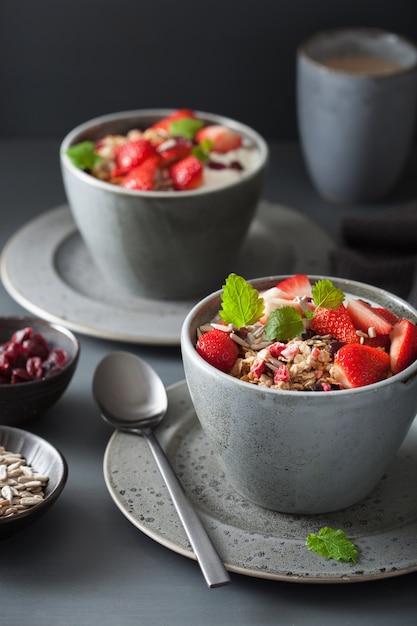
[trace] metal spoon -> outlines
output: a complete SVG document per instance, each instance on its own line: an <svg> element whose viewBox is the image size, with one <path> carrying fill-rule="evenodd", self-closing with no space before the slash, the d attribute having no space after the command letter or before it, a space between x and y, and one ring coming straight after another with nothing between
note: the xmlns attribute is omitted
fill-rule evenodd
<svg viewBox="0 0 417 626"><path fill-rule="evenodd" d="M157 373L144 361L131 353L119 351L108 354L97 366L93 380L93 394L105 421L121 430L144 436L147 440L155 460L163 477L206 581L209 587L215 587L231 583L230 578L204 527L192 506L164 452L153 434L153 430L161 421L166 413L168 402L165 388Z"/></svg>

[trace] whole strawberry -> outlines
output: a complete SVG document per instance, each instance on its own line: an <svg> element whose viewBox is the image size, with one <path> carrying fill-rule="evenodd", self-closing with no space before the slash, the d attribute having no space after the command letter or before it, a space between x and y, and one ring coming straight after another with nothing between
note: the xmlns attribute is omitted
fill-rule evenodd
<svg viewBox="0 0 417 626"><path fill-rule="evenodd" d="M232 369L237 359L239 350L237 345L231 338L229 333L221 330L214 329L202 335L197 341L196 348L201 357L217 369L227 373Z"/></svg>
<svg viewBox="0 0 417 626"><path fill-rule="evenodd" d="M337 309L317 308L311 323L311 328L319 335L331 335L339 341L347 343L359 343L359 338L354 325L343 303Z"/></svg>

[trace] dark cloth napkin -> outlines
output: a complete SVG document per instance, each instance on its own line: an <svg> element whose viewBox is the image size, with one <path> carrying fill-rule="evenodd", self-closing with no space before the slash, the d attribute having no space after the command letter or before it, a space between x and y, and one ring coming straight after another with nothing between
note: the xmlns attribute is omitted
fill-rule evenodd
<svg viewBox="0 0 417 626"><path fill-rule="evenodd" d="M403 298L417 308L417 200L410 203L374 216L354 216L346 217L342 222L342 234L344 242L341 248L334 250L331 254L331 266L333 275L360 281L383 288Z"/></svg>

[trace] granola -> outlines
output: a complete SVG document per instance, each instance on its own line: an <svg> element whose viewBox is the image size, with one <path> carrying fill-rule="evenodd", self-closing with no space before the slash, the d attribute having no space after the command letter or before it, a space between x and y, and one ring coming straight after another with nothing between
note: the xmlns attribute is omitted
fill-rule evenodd
<svg viewBox="0 0 417 626"><path fill-rule="evenodd" d="M335 353L341 344L330 335L320 336L307 331L299 338L295 338L285 343L276 341L272 342L265 339L264 334L264 326L259 323L252 326L239 329L219 324L213 323L210 327L230 333L230 337L236 342L239 348L239 355L232 369L229 374L243 381L270 388L285 390L310 391L327 391L341 388L339 384L332 375L333 358ZM207 332L208 326L204 326L199 329L199 334Z"/></svg>

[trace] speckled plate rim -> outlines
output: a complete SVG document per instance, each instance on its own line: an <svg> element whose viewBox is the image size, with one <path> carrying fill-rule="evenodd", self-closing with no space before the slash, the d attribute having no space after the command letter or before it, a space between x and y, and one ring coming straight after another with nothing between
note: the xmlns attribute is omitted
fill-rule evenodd
<svg viewBox="0 0 417 626"><path fill-rule="evenodd" d="M225 486L227 498L212 509L208 508L200 487L184 481L180 468L184 463L184 458L178 451L181 444L190 448L190 466L199 461L192 458L201 451L193 448L196 440L187 440L192 430L199 431L200 441L205 439L198 423L185 380L168 387L169 408L165 419L155 433L175 468L229 571L253 577L279 581L303 583L349 583L370 581L398 576L417 571L417 515L403 524L389 524L379 532L374 530L353 539L359 549L360 557L357 563L343 563L326 559L308 551L305 544L307 532L317 532L321 526L338 524L342 519L346 526L355 526L355 515L360 526L360 512L367 502L338 513L321 516L288 516L268 511L246 501L230 487ZM103 461L104 479L112 500L126 518L147 536L174 552L195 560L193 552L144 439L115 430L107 444ZM224 523L221 519L223 513L227 516L239 501L239 507L253 510L252 528L245 528L244 523ZM417 466L417 419L404 443L402 456L409 458L411 445L413 464ZM219 465L210 478L211 482L221 481L227 483ZM295 537L280 536L280 527L284 528L289 520ZM265 532L272 517L277 525L273 532Z"/></svg>
<svg viewBox="0 0 417 626"><path fill-rule="evenodd" d="M52 322L59 322L79 333L104 339L151 345L179 346L182 322L195 301L164 302L161 308L161 302L125 294L106 284L96 271L78 233L69 206L62 205L41 214L20 228L4 246L0 260L0 275L5 288L18 303L36 315ZM246 244L254 242L245 258L244 266L230 269L249 279L260 275L307 272L328 274L330 251L335 245L331 237L309 218L294 210L262 199ZM78 259L64 258L67 275L60 268L59 257L64 255L68 243L75 237L79 238L79 246L75 248L75 256L82 253L84 264L82 273L74 267ZM276 232L280 234L280 246L267 246ZM71 284L76 272L80 287ZM251 275L247 275L247 268L254 268ZM94 282L94 294L89 286Z"/></svg>

